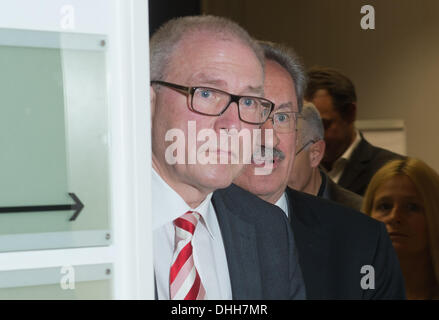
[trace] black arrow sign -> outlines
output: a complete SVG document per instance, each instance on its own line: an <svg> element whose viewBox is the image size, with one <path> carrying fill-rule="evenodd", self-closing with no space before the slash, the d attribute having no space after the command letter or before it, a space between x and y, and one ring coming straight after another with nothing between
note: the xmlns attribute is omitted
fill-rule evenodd
<svg viewBox="0 0 439 320"><path fill-rule="evenodd" d="M58 211L75 210L74 214L68 221L74 221L80 213L84 206L77 196L73 193L69 193L70 197L72 198L75 203L74 204L60 205L50 205L32 206L10 207L0 207L0 213L9 213L28 212L51 211Z"/></svg>

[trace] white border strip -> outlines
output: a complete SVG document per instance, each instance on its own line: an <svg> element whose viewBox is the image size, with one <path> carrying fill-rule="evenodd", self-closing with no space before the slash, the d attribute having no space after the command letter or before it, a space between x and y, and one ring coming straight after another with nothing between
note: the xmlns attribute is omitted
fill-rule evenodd
<svg viewBox="0 0 439 320"><path fill-rule="evenodd" d="M152 255L152 231L150 178L151 172L151 157L149 97L149 57L148 2L144 0L111 0L109 40L112 44L107 53L109 70L108 80L109 90L109 99L110 137L111 145L110 150L112 223L114 232L115 256L114 266L116 271L114 275L113 295L114 299L154 299L154 285Z"/></svg>
<svg viewBox="0 0 439 320"><path fill-rule="evenodd" d="M0 272L0 288L7 288L24 287L46 285L61 284L63 277L70 276L74 283L91 281L106 280L110 280L112 277L112 264L96 264L94 265L79 265L63 266L47 268L4 271Z"/></svg>
<svg viewBox="0 0 439 320"><path fill-rule="evenodd" d="M51 249L72 248L85 247L106 246L111 244L111 235L110 230L88 230L86 231L71 231L59 232L37 233L32 234L26 233L22 234L0 235L0 252L39 250Z"/></svg>
<svg viewBox="0 0 439 320"><path fill-rule="evenodd" d="M99 51L106 50L107 46L107 40L106 36L102 35L83 34L62 32L40 31L30 30L8 29L4 29L0 28L0 46L7 46L29 47L46 48L64 49L87 50L97 50Z"/></svg>
<svg viewBox="0 0 439 320"><path fill-rule="evenodd" d="M0 253L0 271L34 269L56 267L62 266L112 263L114 260L114 249L112 245L107 247L86 248L64 249L52 250L30 251Z"/></svg>

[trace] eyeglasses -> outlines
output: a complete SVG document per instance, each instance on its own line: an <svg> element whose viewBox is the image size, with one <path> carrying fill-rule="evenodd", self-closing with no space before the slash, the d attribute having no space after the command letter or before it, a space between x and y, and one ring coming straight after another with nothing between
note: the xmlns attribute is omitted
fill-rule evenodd
<svg viewBox="0 0 439 320"><path fill-rule="evenodd" d="M239 119L244 122L250 124L263 124L268 118L274 107L274 103L264 98L251 96L240 96L231 94L221 90L207 87L187 87L176 84L163 81L151 81L151 84L156 84L165 86L176 90L190 97L190 110L196 113L209 116L220 116L226 111L232 102L235 102L238 106L238 111Z"/></svg>
<svg viewBox="0 0 439 320"><path fill-rule="evenodd" d="M296 153L295 155L297 156L300 152L304 150L308 145L313 144L317 142L317 140L311 140L309 141L302 146Z"/></svg>
<svg viewBox="0 0 439 320"><path fill-rule="evenodd" d="M274 114L268 118L272 120L273 125L273 129L279 133L288 133L292 132L297 129L297 119L301 117L299 112L287 111L279 111L274 113L272 113Z"/></svg>

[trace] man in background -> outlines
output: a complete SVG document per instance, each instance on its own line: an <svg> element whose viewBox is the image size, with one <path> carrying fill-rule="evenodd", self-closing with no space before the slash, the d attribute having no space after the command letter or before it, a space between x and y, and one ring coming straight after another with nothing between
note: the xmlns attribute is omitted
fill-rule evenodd
<svg viewBox="0 0 439 320"><path fill-rule="evenodd" d="M387 150L371 145L355 127L354 123L356 119L357 107L357 99L354 85L350 79L341 73L334 69L323 67L315 67L308 71L308 83L304 99L313 103L319 111L324 125L326 149L322 164L331 179L344 188L363 196L370 180L376 171L389 160L403 158L402 156Z"/></svg>
<svg viewBox="0 0 439 320"><path fill-rule="evenodd" d="M254 163L247 165L243 172L234 182L243 188L257 195L262 199L280 207L290 220L299 253L299 259L305 283L308 299L401 299L405 297L403 280L398 260L384 225L359 212L332 202L287 188L287 184L295 156L296 146L296 118L301 109L305 79L303 68L297 57L290 49L270 43L262 43L265 54L265 77L264 88L266 97L275 103L275 108L270 117L263 126L263 135L273 134L273 139L266 141L262 139L262 155L272 155L273 169L264 175L255 175L255 169L262 167L260 154L255 155ZM363 277L369 276L364 274L365 266L373 267L373 289Z"/></svg>
<svg viewBox="0 0 439 320"><path fill-rule="evenodd" d="M318 111L312 103L306 102L298 120L298 133L297 138L299 149L296 153L294 164L288 182L288 186L293 189L304 192L336 202L340 204L354 209L360 211L362 206L362 197L334 183L323 171L319 169L319 165L324 155L325 150L324 131L320 116Z"/></svg>

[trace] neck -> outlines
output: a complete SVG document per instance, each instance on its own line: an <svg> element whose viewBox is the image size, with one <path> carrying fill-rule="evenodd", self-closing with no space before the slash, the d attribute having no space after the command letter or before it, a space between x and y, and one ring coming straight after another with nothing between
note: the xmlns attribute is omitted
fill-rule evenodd
<svg viewBox="0 0 439 320"><path fill-rule="evenodd" d="M407 298L411 300L420 299L430 299L437 293L438 285L436 281L432 262L429 254L423 254L416 257L411 256L407 257L403 257L399 255L400 266L404 277Z"/></svg>
<svg viewBox="0 0 439 320"><path fill-rule="evenodd" d="M309 194L316 196L317 196L319 190L322 182L322 180L320 172L318 168L314 168L312 172L311 176L308 183L304 188L302 191Z"/></svg>
<svg viewBox="0 0 439 320"><path fill-rule="evenodd" d="M276 204L279 199L280 199L283 194L285 190L286 186L285 187L285 188L279 190L274 193L267 195L258 195L261 199L274 205Z"/></svg>
<svg viewBox="0 0 439 320"><path fill-rule="evenodd" d="M171 178L173 175L168 172L167 170L160 166L156 160L153 155L152 162L152 167L163 180L176 192L180 195L185 202L193 209L199 206L204 200L210 192L205 190L201 190L191 185L176 180Z"/></svg>

